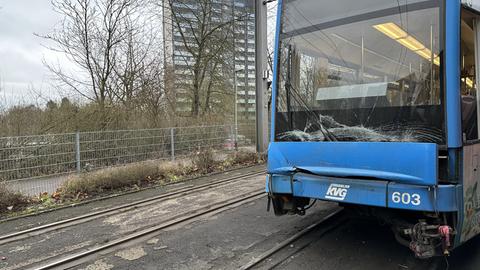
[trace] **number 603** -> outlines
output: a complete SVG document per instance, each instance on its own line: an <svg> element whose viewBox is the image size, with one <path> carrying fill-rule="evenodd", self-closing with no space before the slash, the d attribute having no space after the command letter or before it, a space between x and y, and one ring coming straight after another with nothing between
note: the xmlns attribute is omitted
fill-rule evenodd
<svg viewBox="0 0 480 270"><path fill-rule="evenodd" d="M417 206L421 204L421 196L418 194L414 194L397 192L393 192L392 195L392 202L396 204L412 205Z"/></svg>

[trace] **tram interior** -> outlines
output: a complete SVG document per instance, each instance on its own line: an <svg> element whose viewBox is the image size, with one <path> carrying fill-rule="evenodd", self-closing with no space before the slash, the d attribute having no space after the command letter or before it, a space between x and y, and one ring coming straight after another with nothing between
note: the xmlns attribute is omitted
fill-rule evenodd
<svg viewBox="0 0 480 270"><path fill-rule="evenodd" d="M464 10L462 11L461 32L461 78L462 112L462 127L464 135L464 140L469 141L478 139L478 128L477 99L478 95L476 71L476 54L475 49L476 41L475 43L476 35L475 33L478 16L468 11Z"/></svg>
<svg viewBox="0 0 480 270"><path fill-rule="evenodd" d="M277 140L326 140L330 131L336 140L355 141L417 141L432 142L441 144L445 143L444 98L441 66L444 52L441 46L440 20L438 15L433 9L412 11L408 14L381 17L346 25L341 25L297 34L292 30L293 34L283 40L279 86L277 117ZM465 140L478 140L475 41L476 15L463 9L461 27L461 67L462 121ZM304 17L302 8L295 7L290 16ZM296 27L288 25L290 30Z"/></svg>

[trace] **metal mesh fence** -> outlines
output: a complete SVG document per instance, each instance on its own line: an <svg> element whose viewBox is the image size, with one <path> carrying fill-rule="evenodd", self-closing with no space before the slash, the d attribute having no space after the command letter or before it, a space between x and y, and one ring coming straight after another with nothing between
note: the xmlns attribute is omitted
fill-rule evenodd
<svg viewBox="0 0 480 270"><path fill-rule="evenodd" d="M235 146L235 125L219 125L217 126L207 126L172 128L140 130L129 130L75 133L63 134L0 138L0 180L7 181L47 177L52 177L56 175L95 169L135 162L150 160L170 160L179 157L187 157L193 153L206 149L225 150L233 150ZM238 126L237 136L238 146L254 145L255 137L255 125L243 124Z"/></svg>
<svg viewBox="0 0 480 270"><path fill-rule="evenodd" d="M132 130L104 132L89 132L80 134L80 158L79 156L80 164L78 164L81 169L88 169L99 168L140 161L152 159L168 159L171 146L170 129L155 129L153 130Z"/></svg>
<svg viewBox="0 0 480 270"><path fill-rule="evenodd" d="M76 167L75 134L58 134L54 135L25 136L21 137L8 137L0 138L0 180L9 180L29 178L47 175L54 175L74 171Z"/></svg>

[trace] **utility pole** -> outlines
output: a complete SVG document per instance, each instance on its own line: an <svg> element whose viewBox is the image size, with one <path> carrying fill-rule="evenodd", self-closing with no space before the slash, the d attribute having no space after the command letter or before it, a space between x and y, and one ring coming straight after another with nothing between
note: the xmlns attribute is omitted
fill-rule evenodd
<svg viewBox="0 0 480 270"><path fill-rule="evenodd" d="M267 38L267 1L261 0L255 0L255 43L256 87L256 141L257 145L256 148L258 153L266 153L269 141L268 134L268 103L267 101L268 97L267 93L268 85L268 73L267 50L268 43Z"/></svg>
<svg viewBox="0 0 480 270"><path fill-rule="evenodd" d="M238 97L237 80L236 59L236 36L235 29L236 31L235 25L236 21L235 14L235 0L232 0L232 39L233 45L232 49L233 71L234 96L234 123L235 127L234 140L234 145L236 152L238 149Z"/></svg>

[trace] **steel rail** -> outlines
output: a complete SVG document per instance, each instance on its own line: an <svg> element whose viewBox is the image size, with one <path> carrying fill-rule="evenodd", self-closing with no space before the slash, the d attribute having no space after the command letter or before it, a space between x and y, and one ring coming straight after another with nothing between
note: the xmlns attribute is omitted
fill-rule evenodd
<svg viewBox="0 0 480 270"><path fill-rule="evenodd" d="M239 206L264 197L267 195L264 190L256 190L237 196L237 199L231 199L215 203L211 205L185 213L180 214L158 225L142 230L112 241L106 244L62 258L43 265L37 266L31 269L43 270L55 268L60 268L65 265L73 263L92 255L97 254L103 251L138 239L158 232L162 230L194 219L215 212L229 209L232 206ZM72 268L72 265L67 266Z"/></svg>
<svg viewBox="0 0 480 270"><path fill-rule="evenodd" d="M227 184L233 181L253 176L265 174L265 171L260 171L218 180L213 182L195 186L190 185L184 188L178 189L158 196L110 208L59 221L12 233L0 236L0 245L1 245L15 241L25 239L35 235L34 233L41 231L51 231L87 222L97 217L111 215L124 212L141 207L150 205L162 199L170 199L175 196L179 195L188 194L192 192L202 190Z"/></svg>
<svg viewBox="0 0 480 270"><path fill-rule="evenodd" d="M260 256L256 257L246 264L239 268L241 270L248 270L253 268L273 255L280 251L287 246L296 241L307 234L311 232L315 229L321 226L326 222L340 217L344 213L343 208L339 208L325 217L304 229L295 234L287 239L276 245L272 248L261 254Z"/></svg>

